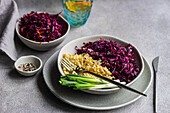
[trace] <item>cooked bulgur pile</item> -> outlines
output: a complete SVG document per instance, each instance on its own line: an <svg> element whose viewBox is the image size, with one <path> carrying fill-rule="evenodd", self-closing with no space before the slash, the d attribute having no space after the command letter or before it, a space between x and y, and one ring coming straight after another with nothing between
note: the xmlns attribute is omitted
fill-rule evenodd
<svg viewBox="0 0 170 113"><path fill-rule="evenodd" d="M110 79L114 79L115 77L110 75L112 75L112 73L106 68L108 67L103 67L101 66L101 62L99 61L93 60L92 57L91 57L87 54L65 54L64 53L63 58L67 58L69 60L74 64L78 66L78 67L87 71L90 71L95 73L101 75ZM88 73L83 73L82 76L84 76L96 78L98 78ZM63 66L62 67L64 74L71 74L67 69ZM76 72L75 72L73 73L72 74L77 74Z"/></svg>

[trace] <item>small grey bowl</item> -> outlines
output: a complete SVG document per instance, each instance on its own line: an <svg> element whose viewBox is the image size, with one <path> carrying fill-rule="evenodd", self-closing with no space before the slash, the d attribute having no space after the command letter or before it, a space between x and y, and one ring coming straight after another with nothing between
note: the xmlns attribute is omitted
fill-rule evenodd
<svg viewBox="0 0 170 113"><path fill-rule="evenodd" d="M30 76L34 75L40 70L42 66L42 62L40 58L37 57L32 55L27 55L29 56L23 56L18 59L15 63L15 65L14 63L15 68L18 72L19 73L24 76ZM19 68L20 65L25 63L31 63L35 65L37 69L36 69L32 71L24 71L20 69Z"/></svg>
<svg viewBox="0 0 170 113"><path fill-rule="evenodd" d="M57 16L59 17L56 17L57 22L61 25L62 25L63 31L62 30L63 34L62 32L63 35L59 38L49 42L41 42L43 43L38 42L28 39L20 34L19 23L20 21L18 20L16 24L16 31L18 36L23 43L30 48L34 49L35 50L42 51L46 51L51 49L57 46L62 42L63 42L67 35L70 29L70 25L65 18L60 15ZM54 16L57 14L51 14L50 15Z"/></svg>

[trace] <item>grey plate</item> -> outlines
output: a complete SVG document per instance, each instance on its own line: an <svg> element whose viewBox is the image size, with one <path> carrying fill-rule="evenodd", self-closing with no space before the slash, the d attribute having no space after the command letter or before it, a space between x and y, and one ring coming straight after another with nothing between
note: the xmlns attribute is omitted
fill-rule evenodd
<svg viewBox="0 0 170 113"><path fill-rule="evenodd" d="M65 87L60 85L58 81L59 80L59 76L60 74L57 68L57 60L58 52L56 52L48 59L44 66L43 71L43 76L46 83L48 87L54 95L63 101L74 106L81 108L95 110L106 110L118 108L125 106L137 100L142 96L124 89L119 89L121 90L113 94L103 95L98 95L86 93L82 91L77 90L73 90L72 88ZM150 67L144 57L144 70L142 74L138 80L131 85L131 87L139 90L140 91L145 93L149 87L151 83L152 79L152 73Z"/></svg>

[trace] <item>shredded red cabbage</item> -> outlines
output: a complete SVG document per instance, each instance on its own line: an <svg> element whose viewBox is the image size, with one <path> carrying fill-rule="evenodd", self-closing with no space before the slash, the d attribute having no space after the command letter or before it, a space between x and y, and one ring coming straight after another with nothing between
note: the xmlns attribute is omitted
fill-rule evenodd
<svg viewBox="0 0 170 113"><path fill-rule="evenodd" d="M115 42L111 40L109 41L103 40L101 37L101 40L92 42L84 43L84 45L80 48L79 49L76 45L75 49L77 50L77 54L87 53L95 60L101 60L102 64L100 64L104 67L106 66L112 74L112 76L116 77L116 79L118 79L127 83L131 82L131 81L137 77L139 72L139 68L137 64L135 62L135 58L133 48L132 44L131 46L130 44L124 47L122 45L118 46Z"/></svg>
<svg viewBox="0 0 170 113"><path fill-rule="evenodd" d="M56 39L62 36L61 32L62 30L62 26L58 24L56 18L55 18L49 14L47 13L39 13L32 11L32 12L26 15L25 15L21 18L20 19L20 25L19 23L20 30L20 34L25 37L31 40L39 42L48 42Z"/></svg>

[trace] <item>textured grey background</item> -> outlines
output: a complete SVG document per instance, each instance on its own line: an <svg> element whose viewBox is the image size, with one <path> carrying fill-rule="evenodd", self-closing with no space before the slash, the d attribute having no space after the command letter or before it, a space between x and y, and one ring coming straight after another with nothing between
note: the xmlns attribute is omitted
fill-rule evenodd
<svg viewBox="0 0 170 113"><path fill-rule="evenodd" d="M18 56L33 54L39 56L43 60L43 64L55 51L57 51L64 45L70 41L77 38L84 36L100 34L107 34L116 36L133 44L137 46L150 65L153 58L159 55L160 59L158 77L158 113L166 113L170 112L170 101L170 83L169 85L170 77L170 50L169 52L170 44L170 1L168 0L94 0L94 2L90 17L86 24L84 26L77 28L71 28L71 29L66 39L62 44L55 48L49 51L45 52L39 52L32 50L23 45L17 37L15 37L17 48ZM13 64L14 62L4 54L0 52L0 112L3 113L71 113L81 113L113 113L153 113L153 100L153 84L147 92L148 98L143 97L131 104L125 107L118 109L106 111L91 111L77 108L67 104L63 102L54 96L49 90L46 86L43 80L41 71L36 75L32 77L23 77L17 73L14 69ZM36 11L44 11L54 13L59 13L62 9L62 5L61 0L16 0L20 12L20 16L33 10Z"/></svg>

